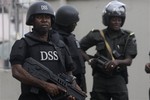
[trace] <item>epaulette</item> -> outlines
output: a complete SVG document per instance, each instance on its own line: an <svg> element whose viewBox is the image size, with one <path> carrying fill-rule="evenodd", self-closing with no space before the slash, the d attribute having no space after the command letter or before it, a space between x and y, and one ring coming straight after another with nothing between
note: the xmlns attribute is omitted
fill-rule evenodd
<svg viewBox="0 0 150 100"><path fill-rule="evenodd" d="M130 36L135 34L133 33L135 32L132 32L131 31Z"/></svg>
<svg viewBox="0 0 150 100"><path fill-rule="evenodd" d="M123 30L123 31L131 36L132 35L134 35L134 32L127 30Z"/></svg>
<svg viewBox="0 0 150 100"><path fill-rule="evenodd" d="M99 32L99 30L97 29L93 29L90 31L95 32Z"/></svg>

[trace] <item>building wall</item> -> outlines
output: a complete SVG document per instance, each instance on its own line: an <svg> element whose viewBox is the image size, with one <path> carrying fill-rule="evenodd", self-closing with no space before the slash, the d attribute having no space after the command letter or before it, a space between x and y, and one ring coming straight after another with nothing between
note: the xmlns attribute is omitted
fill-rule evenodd
<svg viewBox="0 0 150 100"><path fill-rule="evenodd" d="M150 1L148 0L119 0L125 3L127 7L127 14L126 21L123 27L125 29L126 29L130 30L134 32L136 36L138 48L138 54L136 58L133 61L132 65L128 68L129 72L129 82L128 86L129 94L129 99L132 100L148 100L148 90L150 81L149 76L149 75L145 73L144 68L145 63L149 62L149 55L148 55L150 48L150 40L149 42L150 34L150 27L149 29L150 21L149 17L150 15L150 7L149 9ZM72 5L76 7L79 11L80 15L80 20L74 32L75 33L78 40L79 40L88 33L91 29L96 28L100 29L104 28L102 21L101 14L102 16L102 11L104 7L110 0L74 0L66 2ZM0 100L16 100L18 97L20 93L20 83L11 76L11 71L10 69L6 70L2 69L1 71L0 69ZM88 92L88 96L87 100L90 98L89 93L91 91L92 87L92 80L91 69L86 62L86 73ZM54 9L56 11L60 5L64 4L65 2L62 2L62 0L52 0L50 2ZM93 54L95 53L95 48L93 47L92 49L88 50L88 53ZM22 34L26 32L25 28L22 32ZM0 66L3 66L2 62Z"/></svg>

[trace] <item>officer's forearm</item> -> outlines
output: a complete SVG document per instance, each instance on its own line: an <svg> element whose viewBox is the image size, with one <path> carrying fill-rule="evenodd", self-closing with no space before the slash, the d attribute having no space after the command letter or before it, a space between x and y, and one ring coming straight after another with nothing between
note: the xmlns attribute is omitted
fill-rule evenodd
<svg viewBox="0 0 150 100"><path fill-rule="evenodd" d="M132 59L131 58L127 58L123 60L118 60L119 65L123 65L130 66L132 63Z"/></svg>
<svg viewBox="0 0 150 100"><path fill-rule="evenodd" d="M31 75L25 70L24 70L20 64L16 64L12 66L12 73L13 77L20 81L21 82L25 84L30 85L36 86L41 88L45 88L46 82L43 81L36 78Z"/></svg>
<svg viewBox="0 0 150 100"><path fill-rule="evenodd" d="M86 52L82 50L80 50L82 55L85 60L85 61L89 62L90 58L88 55L87 53L86 55Z"/></svg>

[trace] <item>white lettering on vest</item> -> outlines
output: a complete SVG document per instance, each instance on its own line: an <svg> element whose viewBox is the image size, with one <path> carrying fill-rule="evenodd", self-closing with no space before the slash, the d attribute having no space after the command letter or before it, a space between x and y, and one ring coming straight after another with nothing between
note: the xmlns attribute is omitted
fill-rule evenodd
<svg viewBox="0 0 150 100"><path fill-rule="evenodd" d="M59 57L58 56L57 51L47 51L49 52L44 51L40 51L41 55L41 59L42 61L47 60L58 60Z"/></svg>

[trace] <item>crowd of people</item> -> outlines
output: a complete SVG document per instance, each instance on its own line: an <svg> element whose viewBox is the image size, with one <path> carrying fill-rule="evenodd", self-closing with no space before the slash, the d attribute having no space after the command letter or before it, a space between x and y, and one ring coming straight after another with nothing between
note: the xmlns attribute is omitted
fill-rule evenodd
<svg viewBox="0 0 150 100"><path fill-rule="evenodd" d="M45 66L58 76L61 72L67 75L71 80L70 84L75 88L81 92L86 95L87 93L86 80L85 76L86 70L85 62L88 62L92 69L93 83L92 91L90 93L90 100L129 100L127 84L128 84L128 69L127 67L131 65L133 60L137 54L137 47L136 40L134 32L122 28L126 19L126 5L120 1L114 0L107 4L104 8L102 16L102 24L107 27L103 29L93 29L80 40L76 40L76 36L73 32L79 20L79 12L74 6L70 5L63 5L54 13L53 9L49 3L44 1L36 2L31 5L28 10L26 18L26 25L33 26L32 31L25 34L25 36L20 39L16 41L12 47L10 54L10 61L12 68L12 76L21 82L21 94L18 100L76 100L77 97L70 95L66 95L67 89L63 88L51 81L46 80L42 80L32 75L25 68L24 64L27 58L31 57L39 62ZM86 51L94 46L96 47L96 53L93 55L89 55ZM150 74L150 63L145 65L145 71ZM31 91L33 87L38 88L38 93Z"/></svg>

